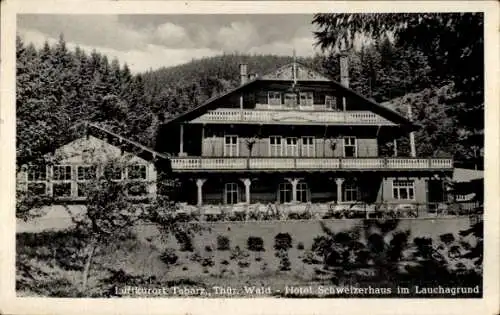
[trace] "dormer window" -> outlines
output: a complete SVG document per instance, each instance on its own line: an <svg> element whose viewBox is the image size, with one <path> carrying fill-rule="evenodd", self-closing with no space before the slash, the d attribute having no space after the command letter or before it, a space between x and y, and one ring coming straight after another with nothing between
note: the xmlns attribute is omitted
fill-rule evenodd
<svg viewBox="0 0 500 315"><path fill-rule="evenodd" d="M314 102L313 99L313 92L301 92L300 95L300 105L303 106L312 106Z"/></svg>
<svg viewBox="0 0 500 315"><path fill-rule="evenodd" d="M285 107L287 107L291 108L296 107L298 103L297 102L297 94L293 93L286 93L285 96Z"/></svg>
<svg viewBox="0 0 500 315"><path fill-rule="evenodd" d="M268 104L271 105L280 105L282 104L281 99L281 93L279 92L275 92L272 91L268 92Z"/></svg>
<svg viewBox="0 0 500 315"><path fill-rule="evenodd" d="M325 98L325 106L328 110L329 109L337 110L337 106L335 97L331 95L326 95Z"/></svg>

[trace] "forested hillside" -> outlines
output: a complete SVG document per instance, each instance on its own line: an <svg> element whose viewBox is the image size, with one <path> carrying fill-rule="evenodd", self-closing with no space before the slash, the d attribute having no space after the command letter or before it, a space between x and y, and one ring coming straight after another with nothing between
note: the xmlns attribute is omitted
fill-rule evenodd
<svg viewBox="0 0 500 315"><path fill-rule="evenodd" d="M427 141L436 134L449 136L448 140L454 148L452 152L458 164L468 167L481 166L483 160L481 154L484 146L484 16L480 11L473 13L416 13L352 14L348 13L316 14L312 21L316 28L315 34L316 44L326 51L353 47L354 39L359 36L377 40L391 33L397 46L409 52L418 52L427 59L428 71L420 78L430 83L427 87L434 91L429 94L425 92L421 94L423 102L427 102L426 98L439 93L438 90L449 83L453 83L447 98L439 97L436 103L425 104L430 107L439 106L434 112L443 112L443 120L434 133L423 132L420 141ZM427 122L418 120L425 128ZM411 61L408 66L413 67ZM417 60L410 57L408 60Z"/></svg>
<svg viewBox="0 0 500 315"><path fill-rule="evenodd" d="M31 44L24 44L18 36L16 49L17 61L16 110L17 128L17 160L19 165L29 160L39 158L41 154L49 152L71 137L73 125L83 121L97 122L141 142L151 145L158 118L151 110L144 89L144 84L140 75L132 75L127 65L121 67L117 60L110 61L106 56L94 51L89 53L81 50L69 51L63 38L55 45L51 46L46 43L42 49L37 49Z"/></svg>
<svg viewBox="0 0 500 315"><path fill-rule="evenodd" d="M157 126L164 120L201 103L207 99L239 84L239 63L247 63L249 72L262 75L292 61L292 57L265 55L252 55L230 54L196 60L177 66L133 75L126 65L120 65L119 60L111 60L96 51L88 52L78 49L69 51L62 36L58 43L52 46L46 43L41 50L17 38L17 157L20 164L58 146L71 135L71 126L83 121L94 121L148 146L155 146ZM422 49L393 43L385 36L370 45L364 46L360 51L349 49L350 73L350 86L357 91L406 115L409 104L412 108L414 120L423 127L416 135L417 151L418 156L453 156L457 160L471 161L470 147L460 139L466 131L461 118L464 101L458 98L454 81L444 76L432 75L434 70L429 58ZM333 51L310 58L298 58L299 62L339 80L338 55ZM400 150L407 151L406 139L401 139Z"/></svg>

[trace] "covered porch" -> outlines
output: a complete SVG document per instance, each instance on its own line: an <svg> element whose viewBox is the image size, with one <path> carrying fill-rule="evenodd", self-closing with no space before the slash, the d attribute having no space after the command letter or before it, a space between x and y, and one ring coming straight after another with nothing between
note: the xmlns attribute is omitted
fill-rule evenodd
<svg viewBox="0 0 500 315"><path fill-rule="evenodd" d="M283 173L273 174L224 174L206 174L197 178L188 178L180 179L180 188L176 197L178 201L197 206L210 205L266 204L287 204L333 202L341 204L345 203L362 202L373 203L379 198L383 177L379 175L360 175L356 176L341 174L287 174Z"/></svg>
<svg viewBox="0 0 500 315"><path fill-rule="evenodd" d="M238 213L242 215L241 220L256 214L262 219L272 214L275 219L277 212L287 217L291 214L298 214L298 218L325 218L327 213L346 212L355 212L370 217L369 213L380 211L408 212L410 216L417 216L417 211L432 216L444 212L448 198L445 187L446 174L426 174L398 173L394 174L375 172L284 173L218 173L204 173L197 177L189 177L179 178L180 185L175 198L179 203L179 212L195 213L207 217Z"/></svg>

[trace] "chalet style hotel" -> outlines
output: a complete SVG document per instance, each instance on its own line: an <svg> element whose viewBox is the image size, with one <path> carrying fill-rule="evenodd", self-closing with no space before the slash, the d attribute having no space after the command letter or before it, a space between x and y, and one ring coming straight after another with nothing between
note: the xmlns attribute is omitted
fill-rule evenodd
<svg viewBox="0 0 500 315"><path fill-rule="evenodd" d="M248 75L247 65L240 64L241 85L165 122L159 129L156 149L146 147L92 123L86 123L85 135L56 149L55 162L50 165L35 165L23 166L18 174L18 189L54 196L57 200L86 201L86 184L103 171L100 167L105 160L129 157L126 168L112 173L112 180L128 182L128 196L142 200L156 198L159 168L166 170L170 179L175 179L178 184L174 192L180 211L193 214L250 213L308 213L319 217L336 210L366 213L372 210L418 211L418 215L429 213L448 201L444 181L453 174L453 161L449 159L416 157L413 132L418 128L408 118L349 89L348 61L346 56L341 56L341 84L296 62L291 63L262 76ZM410 136L410 157L398 156L397 139L403 135ZM378 149L386 143L393 144L389 154Z"/></svg>
<svg viewBox="0 0 500 315"><path fill-rule="evenodd" d="M343 54L340 58L341 84L296 62L291 63L262 76L252 75L245 64L240 65L241 84L236 88L212 99L168 121L162 126L157 143L157 150L170 156L173 177L180 180L182 187L177 198L185 204L208 209L261 206L270 204L291 209L302 209L308 206L320 211L339 206L347 206L384 204L396 207L408 207L445 201L446 196L442 181L453 173L453 163L451 159L416 157L414 133L417 128L410 119L359 94L349 88L348 60ZM398 156L396 139L403 135L409 136L411 151L410 157ZM381 156L379 146L392 142L392 152L387 156Z"/></svg>

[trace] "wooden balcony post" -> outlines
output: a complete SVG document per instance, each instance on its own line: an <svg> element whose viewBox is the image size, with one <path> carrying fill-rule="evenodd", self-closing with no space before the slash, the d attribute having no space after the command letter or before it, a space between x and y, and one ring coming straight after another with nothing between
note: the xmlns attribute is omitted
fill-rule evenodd
<svg viewBox="0 0 500 315"><path fill-rule="evenodd" d="M179 152L179 156L184 156L184 140L183 142L184 136L184 125L182 124L180 124L180 143Z"/></svg>
<svg viewBox="0 0 500 315"><path fill-rule="evenodd" d="M203 202L202 188L204 183L207 180L205 179L197 179L196 183L197 187L197 204L198 206L202 206Z"/></svg>
<svg viewBox="0 0 500 315"><path fill-rule="evenodd" d="M337 188L337 203L343 202L342 201L342 185L344 181L344 179L342 178L336 178L335 180Z"/></svg>
<svg viewBox="0 0 500 315"><path fill-rule="evenodd" d="M410 141L411 157L416 157L416 153L415 140L414 132L412 130L409 135Z"/></svg>
<svg viewBox="0 0 500 315"><path fill-rule="evenodd" d="M393 152L394 157L395 157L399 156L397 154L398 149L397 151L397 139L394 139L393 142L393 146L394 154Z"/></svg>
<svg viewBox="0 0 500 315"><path fill-rule="evenodd" d="M414 130L409 133L410 149L411 157L416 157L416 153L415 142ZM412 118L412 109L410 104L408 107L408 118L411 122Z"/></svg>
<svg viewBox="0 0 500 315"><path fill-rule="evenodd" d="M245 202L246 204L250 204L250 194L251 180L247 178L242 178L241 180L245 186Z"/></svg>

